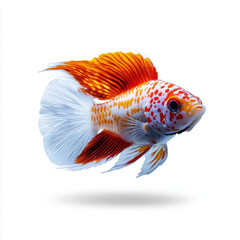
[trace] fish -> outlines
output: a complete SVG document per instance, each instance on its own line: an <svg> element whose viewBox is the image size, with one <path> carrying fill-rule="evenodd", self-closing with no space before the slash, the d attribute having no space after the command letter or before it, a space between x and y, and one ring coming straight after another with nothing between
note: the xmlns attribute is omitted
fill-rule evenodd
<svg viewBox="0 0 240 240"><path fill-rule="evenodd" d="M206 110L200 98L186 90L172 83L158 79L158 72L150 59L138 53L131 53L116 52L103 54L91 60L59 62L48 67L47 71L60 70L66 72L68 77L64 78L56 78L49 83L42 96L39 120L39 128L43 138L44 148L49 160L60 167L72 170L81 170L97 166L110 161L120 154L119 158L112 168L105 172L121 169L132 164L142 157L145 157L141 170L137 177L150 174L166 161L168 154L167 142L177 135L190 130L199 122Z"/></svg>

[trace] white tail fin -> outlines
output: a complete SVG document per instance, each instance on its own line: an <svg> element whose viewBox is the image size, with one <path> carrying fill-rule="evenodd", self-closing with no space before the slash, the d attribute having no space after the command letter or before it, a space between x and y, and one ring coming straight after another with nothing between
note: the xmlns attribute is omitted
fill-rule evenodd
<svg viewBox="0 0 240 240"><path fill-rule="evenodd" d="M92 128L91 121L91 109L94 101L91 97L86 95L79 90L80 86L77 81L68 79L57 79L50 82L43 95L41 102L39 125L40 131L44 138L44 148L50 160L57 165L72 165L78 156L86 146L91 139L97 134L97 131Z"/></svg>

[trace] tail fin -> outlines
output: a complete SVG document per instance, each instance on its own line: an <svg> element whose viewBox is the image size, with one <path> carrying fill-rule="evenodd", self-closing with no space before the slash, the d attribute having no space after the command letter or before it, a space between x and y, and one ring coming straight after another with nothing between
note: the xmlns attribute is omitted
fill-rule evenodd
<svg viewBox="0 0 240 240"><path fill-rule="evenodd" d="M77 157L97 133L97 131L92 128L91 121L91 109L94 102L92 97L81 92L79 83L77 81L66 79L56 79L49 83L43 95L41 102L39 125L40 131L43 136L44 146L46 153L51 161L56 164L68 166L74 164Z"/></svg>

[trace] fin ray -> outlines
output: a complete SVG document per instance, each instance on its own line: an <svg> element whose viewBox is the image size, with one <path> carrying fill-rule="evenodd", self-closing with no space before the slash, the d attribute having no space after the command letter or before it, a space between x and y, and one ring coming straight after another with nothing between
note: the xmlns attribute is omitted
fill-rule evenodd
<svg viewBox="0 0 240 240"><path fill-rule="evenodd" d="M74 77L78 81L82 87L82 91L86 92L94 97L98 98L102 100L107 100L112 98L119 94L137 86L145 82L158 79L158 74L155 68L149 58L144 58L139 54L116 52L114 53L101 54L98 58L94 58L90 61L73 61L65 62L62 64L56 65L48 68L48 70L64 70Z"/></svg>
<svg viewBox="0 0 240 240"><path fill-rule="evenodd" d="M93 100L90 96L87 96L80 91L79 90L80 84L74 80L64 79L56 79L49 83L42 97L39 122L39 127L40 131L43 136L44 148L50 160L57 165L66 165L74 163L76 158L87 144L95 135L97 132L91 127L91 111Z"/></svg>
<svg viewBox="0 0 240 240"><path fill-rule="evenodd" d="M107 171L105 172L107 172L120 169L133 163L143 156L144 154L148 152L151 147L152 146L144 145L140 145L134 144L127 148L121 153L119 158L118 160L112 168Z"/></svg>
<svg viewBox="0 0 240 240"><path fill-rule="evenodd" d="M116 156L120 153L126 148L130 146L132 144L125 141L119 136L109 131L105 130L103 130L94 137L88 144L77 158L75 162L77 164L86 164L94 161L99 162L105 159L107 160Z"/></svg>
<svg viewBox="0 0 240 240"><path fill-rule="evenodd" d="M146 124L142 122L127 116L123 116L125 117L120 118L119 123L119 130L120 134L123 138L124 139L129 142L133 142L137 143L139 140L139 144L143 139L145 135L146 137L146 131L145 131L147 122Z"/></svg>
<svg viewBox="0 0 240 240"><path fill-rule="evenodd" d="M151 149L147 152L145 156L145 160L141 169L141 171L138 175L137 177L143 176L144 175L149 174L154 171L154 170L165 162L167 158L167 145L165 144L154 144Z"/></svg>

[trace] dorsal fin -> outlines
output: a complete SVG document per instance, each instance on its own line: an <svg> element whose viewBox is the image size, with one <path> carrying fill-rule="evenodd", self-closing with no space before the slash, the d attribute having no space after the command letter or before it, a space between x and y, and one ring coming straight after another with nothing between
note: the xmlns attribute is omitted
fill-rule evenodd
<svg viewBox="0 0 240 240"><path fill-rule="evenodd" d="M102 100L107 100L138 85L151 80L158 80L158 74L155 68L149 58L144 58L139 54L116 52L114 53L101 54L98 58L94 58L90 61L71 61L52 67L48 68L48 70L64 70L74 77L80 84L83 88L82 90L95 97Z"/></svg>

